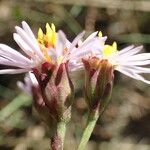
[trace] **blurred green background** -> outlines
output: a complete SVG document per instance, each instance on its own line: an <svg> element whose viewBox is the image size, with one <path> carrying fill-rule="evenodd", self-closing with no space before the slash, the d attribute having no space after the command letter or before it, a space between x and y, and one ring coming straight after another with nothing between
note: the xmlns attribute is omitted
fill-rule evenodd
<svg viewBox="0 0 150 150"><path fill-rule="evenodd" d="M0 0L0 43L5 43L19 50L19 49L13 39L14 26L21 24L21 21L25 20L31 27L36 36L39 27L44 28L46 23L54 23L58 29L64 30L67 36L71 41L81 30L86 30L88 34L96 30L101 30L103 34L108 36L107 44L112 44L113 41L117 41L119 50L129 44L144 45L144 52L150 52L150 0ZM111 102L104 114L98 121L90 140L87 150L150 150L150 86L139 81L136 81L118 73L115 73L115 82ZM0 150L49 150L49 145L48 130L44 123L41 122L32 106L32 101L31 97L22 92L15 83L19 80L23 80L24 74L20 75L0 75ZM76 98L73 106L72 115L72 119L67 130L65 145L65 150L75 150L86 123L87 112L87 108L83 98L83 85L75 82L76 88ZM0 66L1 69L8 67ZM83 79L82 75L78 75ZM149 78L149 74L145 77Z"/></svg>

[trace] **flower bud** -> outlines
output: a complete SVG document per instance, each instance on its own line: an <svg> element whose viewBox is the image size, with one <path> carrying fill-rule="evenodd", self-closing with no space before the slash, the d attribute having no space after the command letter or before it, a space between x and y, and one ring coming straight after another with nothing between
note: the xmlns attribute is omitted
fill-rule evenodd
<svg viewBox="0 0 150 150"><path fill-rule="evenodd" d="M101 59L94 57L87 59L83 59L83 61L85 69L85 98L89 108L91 110L97 109L99 107L100 114L103 111L108 103L109 99L110 99L113 82L114 74L113 76L113 71L114 69L111 63L109 63L109 61L105 59Z"/></svg>
<svg viewBox="0 0 150 150"><path fill-rule="evenodd" d="M73 90L73 85L69 77L68 72L67 63L63 63L55 67L51 76L47 82L46 78L47 79L46 75L44 78L43 83L41 79L40 83L43 101L44 101L49 111L49 113L56 123L63 119L64 121L68 122L71 116L71 106L73 98L74 88Z"/></svg>
<svg viewBox="0 0 150 150"><path fill-rule="evenodd" d="M53 65L48 63L44 63L40 71L36 70L33 70L35 75L38 82L38 83L35 87L33 84L31 88L34 102L34 106L40 117L49 127L51 135L52 137L56 130L58 123L62 121L66 123L70 121L71 115L71 107L74 95L74 88L69 76L68 71L68 63L63 63L59 65Z"/></svg>

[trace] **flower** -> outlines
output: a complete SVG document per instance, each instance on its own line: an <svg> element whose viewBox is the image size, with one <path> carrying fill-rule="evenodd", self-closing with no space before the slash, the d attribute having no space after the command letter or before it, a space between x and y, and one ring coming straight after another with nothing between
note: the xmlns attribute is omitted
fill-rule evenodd
<svg viewBox="0 0 150 150"><path fill-rule="evenodd" d="M142 73L150 73L150 68L146 67L142 67L150 64L150 53L146 53L138 54L141 50L142 46L137 47L131 46L125 48L120 51L117 50L117 43L115 42L111 45L109 45L105 44L101 49L101 44L100 42L100 47L97 49L92 48L92 53L90 53L84 56L82 60L84 65L85 71L85 96L88 107L91 111L99 110L100 113L102 113L106 107L110 99L113 84L114 74L114 70L117 70L122 73L132 78L143 81L144 82L150 84L150 82L140 75ZM98 36L101 38L102 33Z"/></svg>
<svg viewBox="0 0 150 150"><path fill-rule="evenodd" d="M112 89L114 76L113 73L113 67L109 62L109 61L105 59L100 59L95 57L91 57L93 58L83 59L83 61L85 69L85 99L87 104L90 111L97 110L97 109L102 112L107 104L110 98Z"/></svg>
<svg viewBox="0 0 150 150"><path fill-rule="evenodd" d="M80 68L83 66L80 60L79 59L84 55L92 51L90 50L92 49L87 49L87 47L91 47L91 45L95 45L95 47L100 40L96 37L96 33L91 34L78 48L76 47L79 41L83 36L84 32L80 34L74 39L72 43L66 38L65 34L61 31L56 32L54 24L51 24L51 27L47 22L46 27L46 34L44 34L41 28L39 30L37 40L35 37L28 24L24 21L22 23L22 28L17 26L15 27L16 31L17 32L13 34L13 37L15 41L24 53L24 55L18 52L14 49L4 44L0 44L0 64L15 67L14 69L6 69L0 70L0 74L14 74L26 72L31 71L36 68L37 70L41 72L42 66L44 63L58 65L62 63L66 63L68 60L69 71L74 71Z"/></svg>
<svg viewBox="0 0 150 150"><path fill-rule="evenodd" d="M140 46L136 47L132 45L125 48L119 51L117 49L117 43L115 42L111 45L105 45L103 49L101 51L97 51L93 50L95 53L94 57L96 57L100 59L108 60L112 65L114 68L114 70L116 70L128 76L137 80L140 80L146 83L150 84L150 81L145 79L144 77L139 74L145 73L149 74L150 72L150 68L148 67L144 67L150 65L150 53L138 53L142 50L143 46ZM93 57L93 56L94 55L90 56Z"/></svg>

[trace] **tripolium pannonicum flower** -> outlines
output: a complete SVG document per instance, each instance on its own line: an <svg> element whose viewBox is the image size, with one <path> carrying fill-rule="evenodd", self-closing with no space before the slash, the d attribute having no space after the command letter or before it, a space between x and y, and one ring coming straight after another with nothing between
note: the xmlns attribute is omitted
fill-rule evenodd
<svg viewBox="0 0 150 150"><path fill-rule="evenodd" d="M32 91L30 92L33 96L34 101L34 105L37 111L41 117L47 124L50 128L52 132L51 133L51 145L52 149L63 149L63 143L65 134L66 126L70 119L71 115L71 105L73 100L74 92L74 88L69 76L69 72L74 71L80 66L73 61L71 62L69 58L71 55L70 51L74 48L74 45L69 42L62 31L59 31L56 33L54 25L49 26L49 24L46 24L46 34L43 33L41 29L39 29L37 40L35 37L30 28L26 22L22 22L22 28L17 26L16 29L17 33L14 33L14 39L21 49L25 54L25 56L15 50L4 44L0 44L1 64L11 66L12 66L16 69L6 69L0 71L1 74L7 73L8 74L13 74L25 72L29 72L30 76L26 77L38 82L32 84L28 82L25 84L18 83L22 87L26 87L24 88Z"/></svg>
<svg viewBox="0 0 150 150"><path fill-rule="evenodd" d="M150 73L150 68L146 67L142 67L150 64L150 53L146 53L138 54L137 53L141 51L142 47L142 46L137 47L131 46L127 47L120 51L117 50L117 45L115 41L112 46L110 45L106 45L100 42L99 45L99 49L91 48L92 52L88 54L85 55L82 59L84 65L85 71L85 97L89 110L89 114L87 122L87 125L82 137L81 141L79 145L78 150L82 150L86 148L85 147L95 126L97 120L102 113L105 109L108 104L111 97L112 87L113 87L114 71L116 70L132 78L143 81L144 82L150 84L150 82L140 75L142 73ZM98 35L101 40L102 36L101 31Z"/></svg>

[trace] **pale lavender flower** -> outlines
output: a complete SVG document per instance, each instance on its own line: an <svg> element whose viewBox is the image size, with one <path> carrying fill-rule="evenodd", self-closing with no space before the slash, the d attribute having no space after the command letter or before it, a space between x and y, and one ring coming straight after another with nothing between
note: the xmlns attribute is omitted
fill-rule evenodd
<svg viewBox="0 0 150 150"><path fill-rule="evenodd" d="M105 59L109 61L109 63L111 63L114 68L114 70L116 70L128 76L137 80L140 80L146 83L150 84L150 81L145 79L141 74L149 74L150 72L150 67L149 69L150 61L150 53L139 53L143 48L143 46L140 46L136 47L133 45L127 47L119 51L117 49L117 45L115 41L112 46L110 45L105 45L103 49L99 51L93 49L93 54L90 55L90 57L96 57L100 59Z"/></svg>
<svg viewBox="0 0 150 150"><path fill-rule="evenodd" d="M49 24L46 24L46 34L43 34L43 30L39 29L37 40L35 37L33 33L28 25L24 20L22 23L22 28L17 26L15 27L16 31L17 32L13 34L14 39L18 45L25 54L26 55L24 55L12 48L4 44L0 44L0 64L14 67L16 69L6 69L0 70L0 74L14 74L26 72L30 71L36 68L37 70L41 70L41 66L46 62L56 65L61 65L59 64L68 62L69 70L70 71L74 71L83 66L81 62L81 58L85 55L91 52L91 48L92 46L95 50L100 48L99 43L102 41L96 36L96 32L90 35L78 48L76 47L78 43L84 35L84 31L76 37L73 41L74 42L69 42L66 37L64 33L61 31L55 32L55 26L52 24L50 28ZM104 45L103 43L102 46Z"/></svg>

